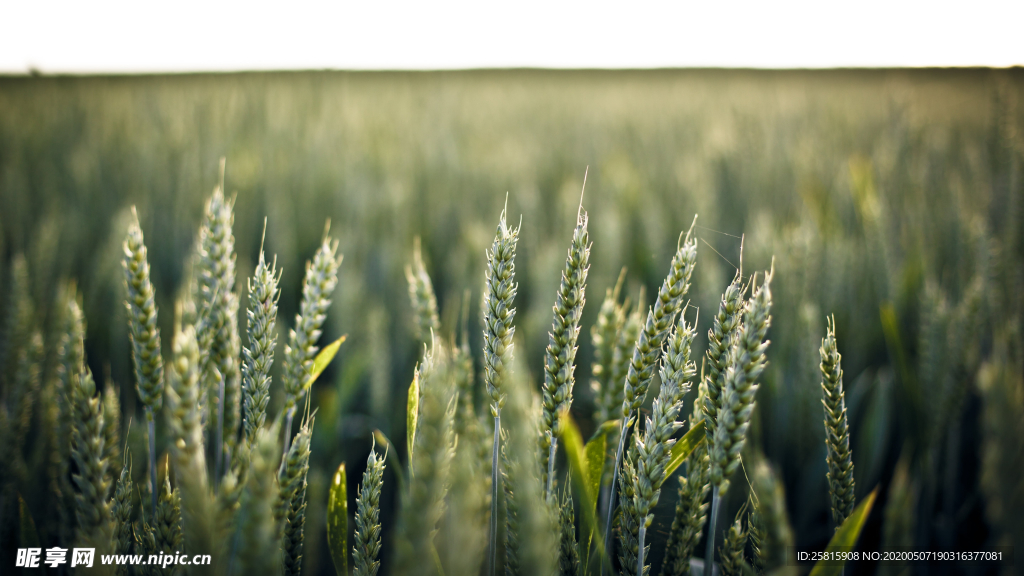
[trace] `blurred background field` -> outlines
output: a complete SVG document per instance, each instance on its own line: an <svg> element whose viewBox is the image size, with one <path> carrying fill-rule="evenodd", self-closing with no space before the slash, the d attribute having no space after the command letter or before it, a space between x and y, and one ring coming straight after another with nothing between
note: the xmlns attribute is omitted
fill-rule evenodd
<svg viewBox="0 0 1024 576"><path fill-rule="evenodd" d="M100 378L119 386L126 414L141 414L133 387L120 259L130 206L136 204L148 245L165 347L205 200L217 183L219 158L227 157L226 190L237 193L235 229L242 308L266 216L266 247L284 270L280 307L282 336L297 312L304 262L313 255L327 219L345 257L323 342L348 333L338 358L316 385L312 404L319 409L313 440L306 573L330 574L323 533L324 486L339 461L346 460L353 493L376 427L394 439L404 437L405 395L418 353L403 269L419 236L449 330L468 291L474 351L480 349L479 309L486 253L506 197L511 221L523 220L518 254L517 353L535 383L540 379L552 308L588 165L585 197L593 245L572 415L588 435L593 406L587 391L592 350L589 333L602 297L625 265L629 297L658 289L679 235L698 213L699 257L690 297L701 312L696 345L702 353L717 302L740 260L740 235L744 235L743 273L775 267L772 340L752 435L783 476L798 544L822 546L830 535L818 352L827 316L834 314L845 374L859 499L880 483L884 492L861 545L893 542L967 549L1024 541L1024 376L1021 340L1024 275L1024 69L781 71L493 71L390 73L303 72L115 77L0 77L0 286L6 294L12 261L25 255L41 321L51 319L58 278L76 278L83 295L88 363ZM654 524L655 551L667 532L675 493L666 489ZM386 472L383 516L386 559L395 486ZM30 507L46 496L42 487L26 487ZM746 494L737 489L724 517L730 519ZM140 426L130 440L144 458Z"/></svg>

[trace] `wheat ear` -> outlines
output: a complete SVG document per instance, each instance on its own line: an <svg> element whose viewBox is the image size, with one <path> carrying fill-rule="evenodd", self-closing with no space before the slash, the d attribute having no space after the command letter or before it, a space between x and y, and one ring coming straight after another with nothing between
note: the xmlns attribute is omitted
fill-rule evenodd
<svg viewBox="0 0 1024 576"><path fill-rule="evenodd" d="M297 403L303 396L306 383L312 375L314 359L319 349L317 345L337 281L338 269L341 263L341 256L337 254L338 243L325 236L311 262L307 263L300 305L300 312L295 319L295 328L289 332L288 341L285 346L282 370L282 380L285 393L284 409L286 413L284 451L288 452L291 440L291 429Z"/></svg>
<svg viewBox="0 0 1024 576"><path fill-rule="evenodd" d="M249 346L243 349L245 358L243 392L245 438L250 447L255 444L257 433L265 422L271 382L270 369L273 363L277 338L276 329L277 303L279 296L278 283L281 275L276 268L276 260L268 265L261 248L258 264L252 278L249 282L249 304L247 312L248 323L247 327Z"/></svg>
<svg viewBox="0 0 1024 576"><path fill-rule="evenodd" d="M491 400L490 408L494 421L494 434L492 446L491 511L489 534L488 574L493 574L496 565L497 512L501 474L499 462L500 432L500 412L506 401L507 373L513 358L513 337L515 330L513 323L516 311L514 301L517 290L514 261L519 228L509 228L506 222L506 209L502 210L491 250L487 252L487 266L486 270L483 313L484 329L484 380L487 392Z"/></svg>
<svg viewBox="0 0 1024 576"><path fill-rule="evenodd" d="M581 209L576 225L553 309L554 315L553 323L545 353L544 384L542 390L542 408L540 426L540 450L541 478L547 500L552 498L553 488L554 462L557 449L556 427L560 412L571 405L573 392L576 346L580 328L579 324L585 302L586 280L589 268L590 245L587 227L589 217Z"/></svg>
<svg viewBox="0 0 1024 576"><path fill-rule="evenodd" d="M686 474L679 476L678 499L666 546L665 556L661 572L661 576L681 576L689 573L690 559L701 536L708 507L706 500L709 493L710 467L705 443L701 443L686 459ZM707 387L703 377L698 386L698 392L689 421L690 430L697 426L703 426L703 408Z"/></svg>
<svg viewBox="0 0 1024 576"><path fill-rule="evenodd" d="M378 457L375 448L371 448L357 498L356 504L354 544L352 556L354 565L353 576L376 576L380 566L378 556L381 548L380 501L385 463L385 458Z"/></svg>
<svg viewBox="0 0 1024 576"><path fill-rule="evenodd" d="M154 290L150 277L150 268L147 258L147 252L137 213L133 206L128 230L123 246L124 257L122 261L126 290L126 304L137 393L145 408L149 440L149 462L150 486L153 508L157 505L155 431L155 416L162 406L164 382L160 335L157 323L157 310Z"/></svg>
<svg viewBox="0 0 1024 576"><path fill-rule="evenodd" d="M637 449L634 466L637 474L633 508L636 515L631 524L637 526L637 533L628 535L636 540L636 576L644 576L650 568L645 565L646 552L645 541L646 530L653 521L653 510L660 498L661 488L665 480L665 467L671 456L671 449L676 441L672 438L684 423L679 417L684 396L690 391L690 381L696 374L696 366L690 359L692 341L695 335L694 327L686 323L682 313L669 339L662 361L660 392L652 406L651 416L646 421L645 431L635 437Z"/></svg>
<svg viewBox="0 0 1024 576"><path fill-rule="evenodd" d="M596 410L594 414L595 424L601 424L617 416L617 410L621 404L621 400L616 393L617 382L614 378L613 358L617 342L626 320L624 307L618 302L625 275L625 269L623 269L614 287L607 290L595 323L591 329L591 339L594 351L594 359L591 370L592 374L590 386L595 398Z"/></svg>
<svg viewBox="0 0 1024 576"><path fill-rule="evenodd" d="M768 463L762 459L758 459L753 466L748 468L751 473L751 485L756 498L757 523L763 528L759 530L760 540L757 547L759 553L755 562L762 566L765 573L785 565L789 548L793 546L793 535L786 510L785 494L781 483Z"/></svg>
<svg viewBox="0 0 1024 576"><path fill-rule="evenodd" d="M623 401L620 412L622 419L612 478L609 503L605 523L606 550L610 551L611 523L614 506L615 489L620 468L628 429L635 413L643 403L654 374L654 370L660 356L662 345L672 325L675 314L681 309L683 299L690 287L689 283L696 261L697 243L692 233L696 220L696 216L685 238L681 236L670 265L670 270L659 291L653 308L648 312L646 323L641 330L629 364L623 387ZM602 563L602 574L605 569Z"/></svg>
<svg viewBox="0 0 1024 576"><path fill-rule="evenodd" d="M132 492L131 465L126 459L116 483L111 504L111 515L113 523L113 538L111 552L116 555L124 555L131 554L133 541L131 520L132 512ZM119 564L116 568L116 575L121 576L128 576L128 565Z"/></svg>
<svg viewBox="0 0 1024 576"><path fill-rule="evenodd" d="M576 536L573 501L567 481L562 500L558 507L559 529L559 545L558 568L559 576L578 576L580 569L579 547Z"/></svg>
<svg viewBox="0 0 1024 576"><path fill-rule="evenodd" d="M413 312L415 336L420 343L429 345L432 335L440 333L440 324L437 300L430 277L423 263L420 237L414 237L413 257L412 264L406 266L405 273L408 284L408 290Z"/></svg>
<svg viewBox="0 0 1024 576"><path fill-rule="evenodd" d="M748 538L748 533L744 523L744 518L747 512L745 503L739 510L734 521L730 526L723 540L722 545L719 550L720 564L723 576L740 576L749 572L750 568L743 557Z"/></svg>
<svg viewBox="0 0 1024 576"><path fill-rule="evenodd" d="M281 546L283 553L284 575L289 576L298 576L301 572L303 554L307 482L309 466L311 436L313 428L313 418L306 418L285 458L279 474L279 496L283 512L281 521L283 530Z"/></svg>
<svg viewBox="0 0 1024 576"><path fill-rule="evenodd" d="M827 332L820 349L823 398L822 402L824 406L828 473L827 475L833 515L837 530L854 509L854 474L845 401L845 396L842 377L841 356L838 352L836 343L834 317L828 323Z"/></svg>

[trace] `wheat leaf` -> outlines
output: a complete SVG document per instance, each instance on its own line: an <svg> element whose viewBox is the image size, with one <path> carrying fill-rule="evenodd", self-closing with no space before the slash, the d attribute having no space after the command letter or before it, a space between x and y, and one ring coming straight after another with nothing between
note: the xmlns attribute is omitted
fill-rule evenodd
<svg viewBox="0 0 1024 576"><path fill-rule="evenodd" d="M836 532L828 544L825 550L850 551L855 546L872 508L878 492L877 486L855 509ZM819 561L810 572L810 576L836 576L841 575L845 562L831 562Z"/></svg>
<svg viewBox="0 0 1024 576"><path fill-rule="evenodd" d="M702 425L692 426L689 431L672 446L670 453L671 457L666 466L665 475L667 479L705 439L705 427Z"/></svg>
<svg viewBox="0 0 1024 576"><path fill-rule="evenodd" d="M348 576L347 535L348 508L347 501L347 479L345 463L342 462L333 478L329 493L327 512L327 536L330 553L338 576Z"/></svg>
<svg viewBox="0 0 1024 576"><path fill-rule="evenodd" d="M341 344L345 342L347 335L344 335L326 346L319 352L315 358L312 372L309 378L304 385L304 390L308 390L334 358Z"/></svg>

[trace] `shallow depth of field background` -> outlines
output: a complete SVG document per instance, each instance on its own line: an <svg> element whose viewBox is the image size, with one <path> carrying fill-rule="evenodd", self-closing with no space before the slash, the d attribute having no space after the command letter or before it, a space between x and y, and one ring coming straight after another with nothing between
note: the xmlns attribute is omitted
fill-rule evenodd
<svg viewBox="0 0 1024 576"><path fill-rule="evenodd" d="M237 193L235 231L242 308L266 216L266 248L283 268L278 354L298 307L304 261L312 256L328 218L345 258L323 341L348 334L339 356L314 388L313 406L319 408L313 439L306 546L307 574L334 573L324 547L323 516L327 478L344 459L353 494L376 427L403 446L405 397L417 355L403 270L419 235L447 327L454 327L463 295L468 289L474 350L480 347L479 307L486 254L506 196L511 221L523 220L516 265L519 284L516 351L534 382L542 379L543 349L587 165L589 170L584 200L593 244L573 409L586 437L590 430L590 330L606 288L628 266L628 294L634 302L641 285L652 295L664 276L679 234L698 213L699 256L690 298L700 310L698 349L701 354L719 297L738 265L742 233L744 274L775 265L772 342L751 434L784 477L792 522L800 545L824 545L830 532L817 352L828 315L835 315L851 422L858 500L877 484L887 485L902 454L911 464L920 494L914 543L976 550L1021 532L1022 492L997 505L982 487L985 398L974 373L954 377L963 393L949 412L942 407L944 388L927 379L921 327L925 302L944 299L954 308L978 275L985 277L980 336L962 344L991 361L1005 339L1020 359L1024 225L1024 70L894 71L665 71L627 72L503 71L404 73L311 72L79 78L0 77L0 295L15 254L28 258L37 306L49 315L58 277L76 277L84 297L88 361L98 378L119 386L126 415L136 414L130 441L137 462L145 459L124 314L120 248L132 203L138 207L153 270L165 348L171 342L172 313L205 201L218 181L218 158L227 157L226 189ZM654 550L662 550L675 500L674 480L667 482L654 525ZM386 471L383 519L385 571L395 502L394 477ZM862 545L878 546L885 501L877 504ZM926 453L957 471L938 482L925 467ZM719 525L727 523L746 494L734 489ZM44 497L43 482L26 497L31 507ZM895 326L883 331L885 310L894 312ZM1007 457L1022 462L1019 441Z"/></svg>

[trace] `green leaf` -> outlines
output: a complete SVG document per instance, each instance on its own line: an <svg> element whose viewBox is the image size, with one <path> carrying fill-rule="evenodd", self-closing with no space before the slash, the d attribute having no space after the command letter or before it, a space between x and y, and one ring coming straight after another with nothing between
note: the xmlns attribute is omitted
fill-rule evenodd
<svg viewBox="0 0 1024 576"><path fill-rule="evenodd" d="M584 447L584 452L587 469L586 485L589 495L594 503L598 501L607 451L607 438L609 433L618 429L619 420L614 420L605 423L598 429Z"/></svg>
<svg viewBox="0 0 1024 576"><path fill-rule="evenodd" d="M339 467L332 481L329 492L327 511L327 536L330 553L338 576L348 576L347 521L348 517L347 494L347 477L344 461Z"/></svg>
<svg viewBox="0 0 1024 576"><path fill-rule="evenodd" d="M310 377L304 385L304 390L308 390L317 379L327 366L332 361L341 345L346 339L348 335L344 335L339 338L322 349L314 359L314 364L312 373Z"/></svg>
<svg viewBox="0 0 1024 576"><path fill-rule="evenodd" d="M670 477L673 473L705 439L705 428L702 420L698 425L692 426L690 430L672 446L670 453L670 460L666 466L665 475L666 479Z"/></svg>
<svg viewBox="0 0 1024 576"><path fill-rule="evenodd" d="M596 469L598 489L592 488L592 475L587 448L584 447L580 431L566 409L560 413L560 422L558 429L560 440L565 449L570 468L572 483L580 500L580 509L582 513L581 526L587 542L597 541L599 556L604 557L603 539L599 537L598 525L596 509L601 473L603 469L603 461L604 449L601 450L602 457L600 466ZM582 547L581 567L589 564L589 546ZM599 443L604 443L607 433L596 435L600 437ZM592 442L587 445L595 444L592 451L596 451L597 442Z"/></svg>
<svg viewBox="0 0 1024 576"><path fill-rule="evenodd" d="M850 551L855 546L865 523L869 515L878 492L877 486L855 509L833 536L825 550ZM827 566L825 561L819 561L810 572L810 576L836 576L841 575L845 562L829 562Z"/></svg>
<svg viewBox="0 0 1024 576"><path fill-rule="evenodd" d="M409 465L410 475L414 476L414 472L412 467L415 437L418 419L420 389L419 376L419 370L416 370L413 381L408 389L407 408L407 458Z"/></svg>

